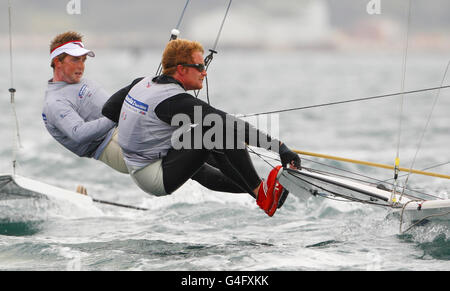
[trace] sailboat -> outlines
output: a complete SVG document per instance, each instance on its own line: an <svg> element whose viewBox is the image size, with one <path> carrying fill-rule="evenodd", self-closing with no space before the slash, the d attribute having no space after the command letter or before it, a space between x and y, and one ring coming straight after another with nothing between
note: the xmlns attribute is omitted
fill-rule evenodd
<svg viewBox="0 0 450 291"><path fill-rule="evenodd" d="M303 167L302 169L296 170L286 168L279 172L279 181L286 189L304 199L333 199L343 202L353 202L371 206L391 209L400 219L400 232L405 232L413 226L428 221L450 221L450 199L443 199L432 195L416 192L403 187L399 187L394 183L387 186L382 183L353 178L347 175L339 175L327 171ZM0 201L27 199L56 201L95 213L101 211L93 204L98 201L88 196L56 187L28 178L20 176L15 173L15 157L13 157L13 173L0 175ZM230 0L218 34L211 53L204 62L209 65L216 50L218 40L227 14L231 4ZM178 29L189 1L187 0L180 18L176 27L172 32L171 39L175 39L179 33ZM440 87L431 88L407 92L403 90L399 94L408 94L414 92L429 90L438 90L450 87L441 85ZM415 172L419 174L426 174L410 169L403 169L396 165L389 168L395 171ZM345 159L325 155L315 154L315 156L326 159L344 160ZM383 96L373 96L360 99L372 99L395 95L387 94ZM15 89L10 89L12 104L14 109L14 95ZM296 151L301 155L314 155L314 154L302 151ZM380 166L373 163L364 163L370 166ZM403 229L403 223L409 222L407 227ZM442 174L440 178L450 178L450 177ZM10 88L14 88L12 80ZM294 110L300 108L292 108L288 110ZM361 163L362 161L352 161Z"/></svg>

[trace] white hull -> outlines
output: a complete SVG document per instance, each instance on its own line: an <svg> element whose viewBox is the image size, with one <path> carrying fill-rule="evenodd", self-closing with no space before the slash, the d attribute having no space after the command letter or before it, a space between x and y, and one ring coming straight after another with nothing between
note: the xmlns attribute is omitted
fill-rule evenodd
<svg viewBox="0 0 450 291"><path fill-rule="evenodd" d="M18 202L32 199L36 201L41 200L45 200L53 206L56 206L47 210L52 214L67 217L76 217L97 216L102 215L102 211L95 205L91 197L44 183L24 177L16 175L14 176L7 174L5 175L0 175L0 200L3 205L20 205ZM22 209L17 209L17 212L26 211Z"/></svg>
<svg viewBox="0 0 450 291"><path fill-rule="evenodd" d="M298 171L288 170L284 170L279 179L280 183L291 192L295 193L303 199L308 199L312 196L327 197L331 196L343 198L347 200L365 203L378 206L391 207L393 211L401 215L403 221L418 221L423 219L437 221L450 221L450 199L434 200L423 200L417 201L408 197L402 197L401 201L394 205L390 202L391 196L391 191L384 190L380 189L375 186L368 185L347 179L319 173L312 172L304 169ZM340 196L341 193L345 195Z"/></svg>

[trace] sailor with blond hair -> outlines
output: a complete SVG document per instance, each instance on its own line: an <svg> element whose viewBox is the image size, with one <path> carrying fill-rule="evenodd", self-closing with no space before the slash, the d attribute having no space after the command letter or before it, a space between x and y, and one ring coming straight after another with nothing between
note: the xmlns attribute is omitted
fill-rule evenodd
<svg viewBox="0 0 450 291"><path fill-rule="evenodd" d="M106 116L119 123L118 141L123 151L125 162L134 181L143 191L156 196L162 196L171 194L184 184L187 180L192 179L211 190L234 193L247 193L254 197L258 205L270 216L281 206L288 192L277 180L281 165L274 168L264 182L256 172L245 146L247 144L258 147L269 145L267 149L279 153L283 166L300 167L300 158L283 143L261 132L249 124L213 107L191 95L187 91L201 89L206 73L203 55L204 51L201 43L182 39L169 41L164 51L162 59L163 74L159 76L150 76L138 79L112 96L105 105L102 112ZM207 132L212 129L211 119L218 130L215 135L216 142L207 144Z"/></svg>

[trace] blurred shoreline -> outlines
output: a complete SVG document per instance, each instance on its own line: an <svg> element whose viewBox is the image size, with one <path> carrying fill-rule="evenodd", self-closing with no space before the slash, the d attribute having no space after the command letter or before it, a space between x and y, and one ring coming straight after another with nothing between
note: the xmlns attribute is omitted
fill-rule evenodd
<svg viewBox="0 0 450 291"><path fill-rule="evenodd" d="M379 14L370 14L367 6L370 0L287 0L275 1L241 0L233 2L218 44L218 49L278 50L282 51L313 50L329 50L346 51L367 50L371 51L404 49L407 33L407 24L408 0L379 0L380 8ZM98 0L93 1L77 0L81 5L80 14L69 14L66 7L69 1L40 0L42 1L12 1L13 49L47 49L51 40L56 34L69 30L80 31L85 37L85 42L88 46L99 49L107 48L133 50L137 52L150 49L162 49L169 38L170 31L178 21L185 0L147 1L130 0L129 2ZM409 50L446 51L450 50L450 20L444 11L450 11L450 1L435 0L424 3L412 1L409 29ZM180 27L181 37L200 41L206 48L210 48L215 40L228 1L217 1L197 0L190 2ZM0 27L0 51L9 50L8 19L7 1L0 4L2 23Z"/></svg>

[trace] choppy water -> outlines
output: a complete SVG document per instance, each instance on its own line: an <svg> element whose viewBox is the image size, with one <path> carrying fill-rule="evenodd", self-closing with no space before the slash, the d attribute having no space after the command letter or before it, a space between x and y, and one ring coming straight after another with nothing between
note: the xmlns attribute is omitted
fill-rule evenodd
<svg viewBox="0 0 450 291"><path fill-rule="evenodd" d="M450 248L448 225L430 224L416 228L407 234L398 235L399 222L384 209L327 200L312 199L303 203L296 195L290 195L284 206L271 219L260 211L250 196L211 192L191 181L171 196L159 198L148 196L137 188L128 176L114 172L100 162L77 158L57 144L47 133L41 120L40 111L47 80L51 73L45 51L35 54L15 52L15 83L22 147L19 152L18 174L67 189L74 189L79 184L86 186L91 197L150 208L147 212L98 205L104 213L96 217L82 215L78 212L52 215L52 204L36 207L35 203L19 206L1 204L2 209L16 210L13 220L3 217L0 223L0 270L450 270ZM323 52L261 52L225 51L216 57L209 71L210 98L213 105L231 113L246 113L316 104L400 91L402 54L366 53L362 54ZM396 153L400 98L390 98L381 100L291 112L279 115L280 137L292 148L377 162L392 164ZM97 79L111 94L136 77L154 73L158 64L159 52L143 54L138 57L127 52L97 51L97 57L87 61L86 77ZM415 165L418 169L448 161L450 95L448 90L443 90ZM432 103L435 92L406 96L400 152L402 163L409 166ZM410 53L406 78L406 90L439 86L449 56L440 54ZM0 53L0 82L0 126L2 130L2 145L0 149L0 172L11 172L13 124L9 102L8 54ZM411 175L409 186L446 198L449 190L448 181ZM360 166L331 163L347 169L382 179L392 178L390 171L368 169ZM253 157L258 170L264 177L268 172L268 166L258 158ZM450 173L449 165L432 170L444 173ZM303 165L314 165L305 159Z"/></svg>

